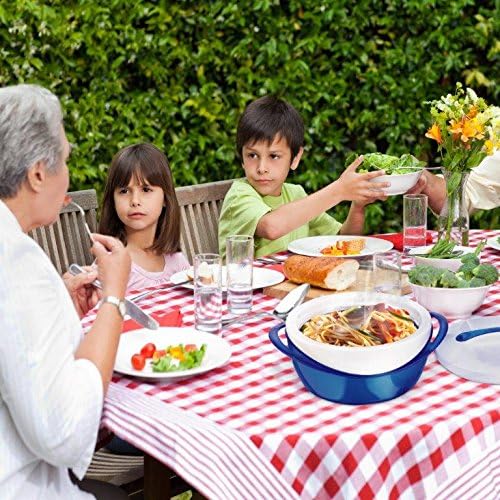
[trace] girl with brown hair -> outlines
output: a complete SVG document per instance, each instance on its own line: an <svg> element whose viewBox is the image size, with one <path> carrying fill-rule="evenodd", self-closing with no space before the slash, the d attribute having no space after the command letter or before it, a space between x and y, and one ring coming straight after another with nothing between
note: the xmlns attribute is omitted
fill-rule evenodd
<svg viewBox="0 0 500 500"><path fill-rule="evenodd" d="M180 250L180 211L175 193L172 175L166 155L152 144L142 143L129 146L119 151L112 160L104 193L102 214L98 232L114 236L121 240L127 248L132 259L132 267L127 287L127 291L168 283L172 274L188 268L190 264Z"/></svg>

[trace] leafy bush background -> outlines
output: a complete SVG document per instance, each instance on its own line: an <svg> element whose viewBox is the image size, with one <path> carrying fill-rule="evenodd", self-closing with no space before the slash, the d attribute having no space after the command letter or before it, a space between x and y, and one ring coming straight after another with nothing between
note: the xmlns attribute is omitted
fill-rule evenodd
<svg viewBox="0 0 500 500"><path fill-rule="evenodd" d="M310 192L337 178L343 168L345 155L352 149L361 152L380 151L398 154L409 151L434 164L438 162L431 142L423 137L429 122L428 107L423 103L453 90L456 80L466 83L491 102L498 103L499 19L494 0L329 0L277 1L265 0L159 1L23 1L0 3L0 86L33 81L52 89L62 100L66 115L65 122L70 141L76 145L70 164L72 189L95 187L101 192L110 160L117 149L137 141L151 141L168 153L177 186L240 176L242 172L233 150L237 118L251 99L269 93L277 93L298 107L306 123L306 155L292 181L303 183ZM398 230L401 224L401 197L392 197L387 203L369 206L366 229L371 232ZM473 226L499 227L499 210L474 215ZM344 204L333 212L342 220L348 205Z"/></svg>

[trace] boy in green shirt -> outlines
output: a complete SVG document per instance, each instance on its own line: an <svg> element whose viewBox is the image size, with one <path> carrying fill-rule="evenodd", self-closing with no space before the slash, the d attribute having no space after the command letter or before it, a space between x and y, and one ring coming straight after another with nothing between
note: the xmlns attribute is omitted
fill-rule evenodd
<svg viewBox="0 0 500 500"><path fill-rule="evenodd" d="M236 179L224 199L219 222L219 252L225 258L227 236L241 234L254 236L256 257L286 250L290 242L302 237L331 234L361 234L363 230L365 206L379 199L386 200L383 190L390 183L374 183L369 180L384 174L380 171L359 174L355 171L362 161L361 156L343 172L339 179L311 195L307 195L300 185L285 183L289 171L297 168L303 153L304 127L301 117L293 106L273 96L266 96L250 103L239 120L237 132L237 147L245 173L245 179ZM353 201L346 221L342 224L324 212L344 200Z"/></svg>

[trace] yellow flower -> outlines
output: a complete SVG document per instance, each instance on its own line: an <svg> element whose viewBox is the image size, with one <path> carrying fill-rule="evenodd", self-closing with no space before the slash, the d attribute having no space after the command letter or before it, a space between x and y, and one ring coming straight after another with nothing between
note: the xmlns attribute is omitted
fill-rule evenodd
<svg viewBox="0 0 500 500"><path fill-rule="evenodd" d="M430 129L429 129L425 135L428 138L436 140L438 144L442 144L442 139L441 132L439 127L435 122Z"/></svg>
<svg viewBox="0 0 500 500"><path fill-rule="evenodd" d="M495 137L491 137L485 141L484 144L484 148L487 154L488 155L492 155L500 146L500 141Z"/></svg>
<svg viewBox="0 0 500 500"><path fill-rule="evenodd" d="M471 119L475 117L477 115L478 111L477 107L473 105L469 110L468 114L467 112L467 117Z"/></svg>

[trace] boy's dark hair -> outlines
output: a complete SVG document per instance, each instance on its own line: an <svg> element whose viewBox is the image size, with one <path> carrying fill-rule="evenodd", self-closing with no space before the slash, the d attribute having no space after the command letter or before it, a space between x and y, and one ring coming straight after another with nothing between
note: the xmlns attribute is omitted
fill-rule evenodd
<svg viewBox="0 0 500 500"><path fill-rule="evenodd" d="M121 150L114 156L109 171L104 193L99 229L100 233L110 235L118 238L126 245L126 233L124 225L117 215L114 200L114 192L118 189L127 187L132 177L136 178L139 183L146 181L151 185L161 187L164 193L164 206L158 221L154 242L150 249L157 254L170 254L180 250L180 210L175 192L172 175L167 158L164 153L152 144L142 143L129 146Z"/></svg>
<svg viewBox="0 0 500 500"><path fill-rule="evenodd" d="M304 142L304 125L301 116L293 106L285 101L274 96L264 96L252 102L248 105L240 118L237 129L237 150L241 160L243 146L252 144L265 139L270 145L277 136L286 139L288 145L291 150L292 155L292 159L297 155Z"/></svg>

